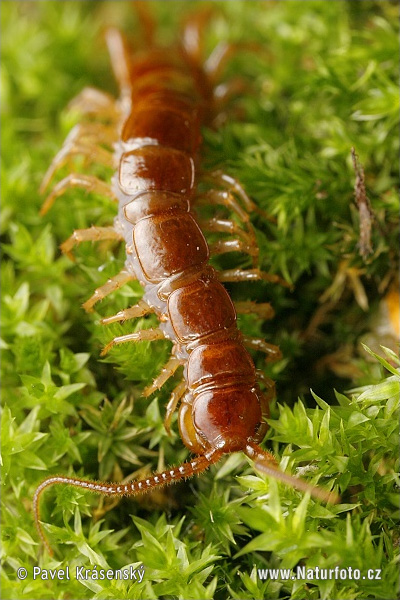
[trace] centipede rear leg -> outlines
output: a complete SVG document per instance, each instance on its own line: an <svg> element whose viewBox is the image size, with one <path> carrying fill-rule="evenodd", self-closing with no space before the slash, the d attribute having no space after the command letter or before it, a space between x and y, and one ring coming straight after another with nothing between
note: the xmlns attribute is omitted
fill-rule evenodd
<svg viewBox="0 0 400 600"><path fill-rule="evenodd" d="M107 125L101 122L95 121L82 121L73 127L71 131L66 138L63 145L67 145L71 143L88 142L101 144L106 146L112 150L113 145L117 140L117 132L115 126Z"/></svg>
<svg viewBox="0 0 400 600"><path fill-rule="evenodd" d="M113 144L117 139L117 133L115 128L98 122L81 122L74 127L65 139L61 149L54 158L47 171L42 181L40 188L40 194L44 193L56 171L69 161L75 153L75 147L79 153L84 155L92 149L94 152L94 158L104 162L107 155L101 149L96 153L97 146L101 145L106 146L109 152L112 150Z"/></svg>
<svg viewBox="0 0 400 600"><path fill-rule="evenodd" d="M263 384L265 388L264 394L266 399L268 405L270 401L275 395L275 381L268 377L262 370L256 369L257 380Z"/></svg>
<svg viewBox="0 0 400 600"><path fill-rule="evenodd" d="M143 394L144 398L149 396L158 389L159 389L177 372L178 368L184 364L183 360L175 355L178 349L178 346L173 346L170 358L164 366L161 371L152 384L145 388ZM166 407L166 412L164 420L164 426L166 431L170 436L171 432L171 423L173 415L176 410L181 399L187 391L187 383L183 377L182 378L173 390Z"/></svg>
<svg viewBox="0 0 400 600"><path fill-rule="evenodd" d="M191 62L198 67L203 65L204 61L204 34L207 25L211 19L215 14L215 8L209 4L206 4L196 12L188 16L183 24L182 37L182 43L186 53Z"/></svg>
<svg viewBox="0 0 400 600"><path fill-rule="evenodd" d="M209 232L224 233L237 236L239 238L245 243L249 245L254 242L254 238L245 230L232 220L214 217L210 219L205 219L201 218L198 218L198 222L202 229Z"/></svg>
<svg viewBox="0 0 400 600"><path fill-rule="evenodd" d="M209 244L210 253L212 257L213 256L233 252L238 252L242 253L247 254L251 257L253 262L253 266L257 265L259 252L257 247L251 244L247 244L240 239L234 238L235 239L223 240L219 240L215 242Z"/></svg>
<svg viewBox="0 0 400 600"><path fill-rule="evenodd" d="M148 397L157 390L161 389L170 378L174 376L177 371L185 362L177 356L178 347L174 345L171 352L171 356L158 375L149 386L147 386L143 392L143 397ZM130 342L149 341L164 339L166 335L158 328L140 331L115 338L103 349L102 354L106 353L118 344ZM166 408L166 414L164 423L166 431L170 434L170 426L172 417L180 400L186 391L188 385L183 378L175 388L172 393ZM142 299L137 306L133 307L135 314L131 314L131 309L127 309L112 317L101 320L103 324L123 320L140 316L153 312L152 308L148 306Z"/></svg>
<svg viewBox="0 0 400 600"><path fill-rule="evenodd" d="M266 354L266 362L271 362L279 360L282 356L281 352L278 346L268 343L264 339L260 338L247 336L243 336L243 342L246 347L255 350L260 351Z"/></svg>
<svg viewBox="0 0 400 600"><path fill-rule="evenodd" d="M110 294L117 290L124 285L129 282L136 280L136 278L133 273L125 268L123 268L119 273L107 280L107 282L95 290L94 294L81 306L88 312L92 312L95 304L105 298Z"/></svg>
<svg viewBox="0 0 400 600"><path fill-rule="evenodd" d="M273 362L281 359L282 355L279 347L273 344L267 342L261 338L247 336L243 335L243 343L247 348L260 351L266 354L265 363ZM239 314L255 314L266 320L272 318L275 313L272 307L269 303L260 303L258 304L252 301L235 302L235 311ZM267 378L270 384L274 385L274 383L271 379Z"/></svg>
<svg viewBox="0 0 400 600"><path fill-rule="evenodd" d="M79 113L84 116L94 117L98 120L104 120L111 123L117 124L121 118L121 109L118 101L116 100L110 95L102 91L92 87L86 87L74 98L73 98L68 105L68 109Z"/></svg>
<svg viewBox="0 0 400 600"><path fill-rule="evenodd" d="M185 380L181 380L172 392L169 400L166 407L166 414L164 420L164 426L166 431L170 436L171 432L171 422L173 414L176 410L180 401L187 391L187 384Z"/></svg>
<svg viewBox="0 0 400 600"><path fill-rule="evenodd" d="M209 190L204 194L200 194L195 200L195 205L199 206L222 205L238 217L239 221L247 228L242 230L246 239L245 246L241 240L236 240L236 251L239 247L241 251L247 253L252 257L252 264L255 269L258 265L258 260L259 250L253 226L247 213L241 206L237 199L229 191ZM218 219L207 221L211 231L215 231L226 232L224 225L218 226ZM225 251L230 252L229 246L220 242L215 248L211 248L211 253L219 254Z"/></svg>
<svg viewBox="0 0 400 600"><path fill-rule="evenodd" d="M155 312L154 309L141 299L137 304L126 309L124 309L115 314L105 318L101 319L101 324L106 325L116 322L120 322L122 323L128 320L135 318L139 318L150 314Z"/></svg>
<svg viewBox="0 0 400 600"><path fill-rule="evenodd" d="M103 227L93 226L87 229L81 229L75 230L71 236L61 244L61 251L74 261L74 257L72 251L75 246L83 242L90 241L94 242L108 240L122 241L124 239L120 233L116 231L113 226Z"/></svg>
<svg viewBox="0 0 400 600"><path fill-rule="evenodd" d="M115 337L104 347L100 355L103 356L109 352L113 347L117 345L131 342L152 341L161 340L165 339L165 335L163 331L159 328L151 328L149 329L141 330L133 333Z"/></svg>
<svg viewBox="0 0 400 600"><path fill-rule="evenodd" d="M225 190L217 190L213 189L201 194L195 199L195 203L200 206L205 205L218 205L223 206L235 215L246 229L240 228L246 239L246 243L247 247L237 242L237 246L241 246L240 251L248 253L252 258L252 267L258 268L258 261L259 249L256 238L255 231L251 223L249 213L253 210L259 212L257 207L248 197L238 182L230 177L218 171L209 177L207 175L204 180L216 180L221 181L228 188ZM216 231L219 229L218 219L207 222L210 229ZM219 254L224 247L224 244L221 244L215 248ZM222 224L220 230L225 232ZM226 251L231 251L227 248ZM242 203L245 205L243 208Z"/></svg>
<svg viewBox="0 0 400 600"><path fill-rule="evenodd" d="M157 390L161 389L169 379L175 375L180 366L184 365L184 361L176 355L178 349L177 346L173 346L170 358L150 385L145 388L142 395L148 397ZM144 330L114 339L104 348L102 354L104 354L117 344L129 342L152 341L164 339L164 335L159 328L156 329ZM170 427L173 414L177 407L180 400L187 389L187 384L183 378L172 392L166 408L166 414L164 424L167 433L170 434ZM122 311L113 317L102 319L102 324L107 324L113 322L141 316L155 311L142 300L134 307ZM133 315L132 309L136 309Z"/></svg>
<svg viewBox="0 0 400 600"><path fill-rule="evenodd" d="M273 223L277 220L267 213L251 200L245 191L239 180L238 180L229 174L225 173L221 170L215 170L206 176L209 181L217 185L238 197L245 208L248 214L256 213L266 220Z"/></svg>
<svg viewBox="0 0 400 600"><path fill-rule="evenodd" d="M233 235L234 237L212 243L209 244L211 255L215 255L233 251L237 251L251 255L253 266L256 267L258 263L259 248L256 242L254 232L250 233L231 220L227 219L214 218L208 219L199 219L199 223L205 231L212 233L221 233Z"/></svg>
<svg viewBox="0 0 400 600"><path fill-rule="evenodd" d="M273 318L275 314L275 312L270 303L257 303L253 301L238 301L234 302L235 308L237 314L254 314L263 319L263 320L267 320Z"/></svg>
<svg viewBox="0 0 400 600"><path fill-rule="evenodd" d="M98 194L109 198L116 203L117 199L109 184L92 175L87 175L79 173L71 173L61 180L55 185L43 204L40 213L42 217L44 215L50 210L56 199L65 193L68 189L79 188L84 189L89 192Z"/></svg>
<svg viewBox="0 0 400 600"><path fill-rule="evenodd" d="M220 282L239 282L262 281L267 281L271 283L279 284L285 287L291 287L290 284L279 276L274 274L270 274L260 270L259 268L251 269L243 269L235 268L218 272L217 271L217 276Z"/></svg>
<svg viewBox="0 0 400 600"><path fill-rule="evenodd" d="M279 276L261 271L258 265L259 250L254 231L248 212L242 207L231 191L227 190L210 190L204 194L198 195L195 201L198 206L204 206L215 204L224 206L235 214L248 229L242 229L238 224L231 220L215 218L209 219L199 219L201 223L207 231L236 234L237 238L226 240L220 240L209 246L211 254L220 254L224 252L238 251L247 253L251 256L253 268L248 270L234 269L219 272L217 276L221 282L259 281L263 280L289 287L288 283ZM223 178L228 177L227 185L231 185L234 191L244 197L248 198L238 182L231 183L232 177L223 175ZM262 303L262 308L258 309L257 304L253 303L253 312L258 313L266 318L263 314L266 310L268 315L274 315L270 305L266 303L267 309ZM252 206L252 200L248 199Z"/></svg>
<svg viewBox="0 0 400 600"><path fill-rule="evenodd" d="M148 397L157 390L161 389L162 386L175 374L177 370L184 362L175 355L175 346L172 350L170 358L161 370L159 374L149 386L147 386L143 392L143 396Z"/></svg>
<svg viewBox="0 0 400 600"><path fill-rule="evenodd" d="M254 232L250 223L250 219L248 213L242 207L234 195L227 191L215 190L210 190L205 193L200 195L195 198L195 206L202 206L219 205L224 207L236 215L239 219L247 228L250 235L255 239Z"/></svg>
<svg viewBox="0 0 400 600"><path fill-rule="evenodd" d="M72 159L78 156L82 156L85 160L86 166L94 164L98 164L105 167L113 168L115 164L113 153L98 145L84 141L70 141L63 145L59 152L57 153L52 162L44 177L41 188L42 192L46 189L56 172L66 165L72 166Z"/></svg>
<svg viewBox="0 0 400 600"><path fill-rule="evenodd" d="M71 131L65 140L63 146L55 156L43 178L40 189L40 193L44 193L50 182L59 169L66 165L71 165L74 156L83 155L86 165L96 163L108 167L114 167L114 160L112 151L113 143L118 139L118 126L121 116L121 112L118 102L109 95L93 88L87 87L79 95L70 102L69 109L78 111L82 116L94 117L95 121L84 121L76 125ZM71 172L66 178L58 182L44 202L41 211L42 216L48 211L56 199L70 188L81 187L88 191L98 193L116 201L109 184L92 175Z"/></svg>

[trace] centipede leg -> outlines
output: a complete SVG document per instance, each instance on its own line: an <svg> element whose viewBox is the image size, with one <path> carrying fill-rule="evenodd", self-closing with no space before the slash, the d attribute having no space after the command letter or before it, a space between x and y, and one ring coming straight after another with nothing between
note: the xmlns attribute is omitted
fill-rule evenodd
<svg viewBox="0 0 400 600"><path fill-rule="evenodd" d="M274 316L275 312L270 304L271 303L257 303L253 301L242 301L240 302L234 302L236 312L239 314L255 314L265 320L270 319Z"/></svg>
<svg viewBox="0 0 400 600"><path fill-rule="evenodd" d="M258 338L247 336L243 336L243 342L246 347L263 352L267 355L266 362L270 362L278 360L283 357L278 346L266 342L262 338Z"/></svg>
<svg viewBox="0 0 400 600"><path fill-rule="evenodd" d="M275 222L275 219L257 206L249 197L238 180L231 176L219 170L216 170L205 176L205 179L215 183L229 192L236 194L242 201L248 213L256 212L265 219L271 222Z"/></svg>
<svg viewBox="0 0 400 600"><path fill-rule="evenodd" d="M262 382L266 389L263 394L263 398L266 403L267 408L270 401L275 395L275 383L272 379L265 375L263 371L256 369L257 380ZM263 413L264 415L264 410Z"/></svg>
<svg viewBox="0 0 400 600"><path fill-rule="evenodd" d="M81 122L74 126L66 138L63 145L66 145L70 143L81 142L93 142L106 145L112 148L113 144L117 141L117 128L114 126L106 125L100 122Z"/></svg>
<svg viewBox="0 0 400 600"><path fill-rule="evenodd" d="M141 317L149 314L154 313L154 309L141 299L137 304L129 308L120 311L114 315L101 319L101 324L106 325L116 322L124 322L131 319Z"/></svg>
<svg viewBox="0 0 400 600"><path fill-rule="evenodd" d="M248 243L249 247L254 248L253 253L253 266L256 267L257 263L257 258L259 250L253 226L252 225L248 213L240 205L240 204L230 191L210 190L207 192L197 197L195 201L199 205L210 205L215 204L224 206L238 216L238 217L245 225L247 230L246 233L248 237Z"/></svg>
<svg viewBox="0 0 400 600"><path fill-rule="evenodd" d="M126 43L120 31L114 28L109 28L106 33L106 40L111 61L111 65L117 82L121 92L122 101L123 101L129 98L131 88L130 73L130 61Z"/></svg>
<svg viewBox="0 0 400 600"><path fill-rule="evenodd" d="M170 428L172 417L181 399L187 391L187 383L183 380L173 390L167 405L166 409L166 413L164 421L164 426L169 436L171 432Z"/></svg>
<svg viewBox="0 0 400 600"><path fill-rule="evenodd" d="M188 57L195 65L199 66L203 63L204 45L204 37L203 32L206 25L214 13L214 9L208 4L194 14L190 15L185 24L183 31L182 40L185 51Z"/></svg>
<svg viewBox="0 0 400 600"><path fill-rule="evenodd" d="M114 346L121 344L130 342L153 341L165 339L165 334L161 329L157 328L152 328L145 330L143 330L122 336L119 336L115 338L104 347L100 355L103 356L109 352Z"/></svg>
<svg viewBox="0 0 400 600"><path fill-rule="evenodd" d="M50 209L57 198L65 193L68 189L75 188L80 188L85 189L89 192L105 196L116 202L117 199L109 185L103 181L92 175L87 175L76 173L72 173L58 182L47 197L40 211L41 216L45 215Z"/></svg>
<svg viewBox="0 0 400 600"><path fill-rule="evenodd" d="M99 146L85 143L72 142L64 145L58 153L57 153L44 176L41 186L41 191L45 190L49 184L55 173L65 165L71 162L72 157L81 155L85 157L87 161L93 164L99 164L106 167L112 168L115 166L113 153Z"/></svg>
<svg viewBox="0 0 400 600"><path fill-rule="evenodd" d="M86 87L73 99L69 102L68 109L70 110L74 110L84 115L93 116L99 118L104 118L116 123L120 120L121 114L121 110L116 100L110 95L97 89L90 87Z"/></svg>
<svg viewBox="0 0 400 600"><path fill-rule="evenodd" d="M119 273L111 278L102 286L96 289L93 295L82 305L84 309L88 312L92 312L94 305L98 302L102 300L111 293L115 291L121 287L128 282L136 280L134 274L126 269L124 269Z"/></svg>
<svg viewBox="0 0 400 600"><path fill-rule="evenodd" d="M197 220L201 228L206 231L220 233L225 233L238 236L245 242L248 244L254 243L254 236L252 236L235 222L231 220L227 219L215 218L207 219L198 218Z"/></svg>
<svg viewBox="0 0 400 600"><path fill-rule="evenodd" d="M239 252L243 253L248 254L252 257L253 261L253 266L256 266L258 261L257 260L259 252L258 247L247 244L242 241L238 239L232 239L230 240L219 240L216 242L209 244L210 253L212 256L231 252Z"/></svg>
<svg viewBox="0 0 400 600"><path fill-rule="evenodd" d="M264 374L261 370L256 370L257 380L262 382L266 389L263 392L260 397L260 405L262 416L262 422L257 432L256 441L262 441L266 433L268 428L268 424L265 420L270 416L270 404L271 400L275 397L275 382Z"/></svg>
<svg viewBox="0 0 400 600"><path fill-rule="evenodd" d="M163 386L169 378L173 376L178 368L183 364L182 360L178 358L172 354L168 361L164 366L159 374L149 386L147 386L143 392L143 396L146 397L150 396L152 393Z"/></svg>
<svg viewBox="0 0 400 600"><path fill-rule="evenodd" d="M199 219L199 223L202 228L211 232L226 233L238 236L233 239L228 239L222 240L209 244L211 255L215 255L235 251L246 253L252 256L253 266L256 267L258 263L259 248L255 241L254 235L252 236L233 221L226 219L213 218L211 219Z"/></svg>
<svg viewBox="0 0 400 600"><path fill-rule="evenodd" d="M290 287L290 284L280 277L278 275L266 273L257 268L245 270L239 269L233 269L217 272L217 277L220 282L239 282L262 281L266 281L279 284L285 287Z"/></svg>
<svg viewBox="0 0 400 600"><path fill-rule="evenodd" d="M75 260L71 250L77 245L83 242L90 241L116 240L121 241L125 238L118 232L117 232L113 226L105 227L100 227L92 226L91 228L75 230L71 236L66 241L62 243L60 247L63 253L67 255L71 260Z"/></svg>
<svg viewBox="0 0 400 600"><path fill-rule="evenodd" d="M210 205L215 204L225 206L229 210L230 210L238 216L240 220L244 222L247 227L251 226L248 213L241 207L239 202L230 192L223 190L209 190L204 194L200 195L195 199L195 203L199 205ZM253 235L249 232L255 240L254 230Z"/></svg>

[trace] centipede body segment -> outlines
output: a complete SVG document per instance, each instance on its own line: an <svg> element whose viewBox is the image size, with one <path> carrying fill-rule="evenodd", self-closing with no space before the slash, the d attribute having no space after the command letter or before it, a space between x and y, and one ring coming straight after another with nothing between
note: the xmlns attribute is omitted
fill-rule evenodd
<svg viewBox="0 0 400 600"><path fill-rule="evenodd" d="M269 402L273 393L273 381L264 378L265 392L260 391L255 366L245 344L263 350L271 360L279 357L279 348L262 340L244 338L237 328L235 307L221 282L262 280L280 282L280 277L260 271L258 263L258 248L248 212L257 209L236 180L220 171L204 174L200 170L201 127L215 115L217 103L215 88L230 50L227 44L220 47L203 63L201 33L204 15L198 14L186 24L180 45L167 51L153 43L149 23L146 30L150 43L145 51L132 53L118 30L109 29L107 39L112 65L122 93L118 101L95 89L85 89L72 104L91 120L74 128L46 174L42 187L43 192L61 166L71 163L76 154L116 170L111 183L83 173L72 173L55 185L43 205L42 214L48 211L55 199L69 189L77 187L105 195L118 204L118 213L112 225L75 231L61 247L72 258L75 245L86 241L119 240L126 245L126 262L121 272L98 289L83 305L90 312L95 304L129 281L138 280L144 288L143 298L138 304L103 319L103 324L131 319L155 312L160 322L158 327L128 334L111 340L103 354L117 344L167 338L173 342L171 357L160 375L144 393L148 395L160 387L183 365L183 379L175 389L167 407L165 426L169 430L173 413L179 407L178 423L182 441L195 457L188 462L143 480L125 485L98 483L62 476L49 476L37 489L34 499L35 518L41 536L47 545L39 520L39 498L44 489L53 484L68 484L111 495L121 494L132 495L200 473L228 452L243 451L254 460L257 468L323 499L329 497L325 492L279 471L273 457L258 446L266 433ZM210 254L219 254L236 251L250 255L251 268L217 272L209 263ZM236 218L198 220L196 205L226 206ZM269 305L243 302L236 307L242 312L255 311L267 318L274 313ZM203 234L204 230L232 235L209 246ZM214 185L207 192L198 193L198 181L203 177Z"/></svg>

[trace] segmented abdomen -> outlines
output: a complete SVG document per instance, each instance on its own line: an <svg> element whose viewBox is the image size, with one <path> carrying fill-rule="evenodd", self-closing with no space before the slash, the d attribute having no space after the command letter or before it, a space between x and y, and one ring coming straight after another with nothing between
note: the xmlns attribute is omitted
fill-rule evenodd
<svg viewBox="0 0 400 600"><path fill-rule="evenodd" d="M210 403L217 402L219 395L229 393L232 410L249 421L249 430L254 432L261 421L260 393L257 389L253 362L243 346L236 324L236 313L228 294L216 277L214 269L208 264L209 249L191 207L196 187L196 161L201 138L200 125L209 105L208 89L198 89L202 82L196 79L188 66L152 53L136 61L131 70L132 91L130 108L122 127L121 141L116 149L119 154L119 169L114 184L119 203L119 213L115 227L123 232L127 246L127 269L132 271L145 288L144 299L162 319L161 326L167 337L178 343L177 355L187 361L185 375L190 397L181 406L180 424L181 430L190 406L201 394L209 394L209 399L203 396L203 403L210 411ZM192 451L201 452L201 447L190 444Z"/></svg>

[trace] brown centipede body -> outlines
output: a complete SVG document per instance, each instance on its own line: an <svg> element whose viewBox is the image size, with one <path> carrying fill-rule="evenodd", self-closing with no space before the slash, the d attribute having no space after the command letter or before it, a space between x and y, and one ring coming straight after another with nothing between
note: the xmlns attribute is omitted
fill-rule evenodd
<svg viewBox="0 0 400 600"><path fill-rule="evenodd" d="M255 367L246 346L264 351L272 359L279 356L279 348L262 340L244 337L237 328L236 313L253 311L265 317L273 316L269 304L239 303L235 308L222 282L263 280L280 283L280 277L261 271L258 264L258 249L249 213L258 210L237 181L221 171L202 174L199 167L200 129L218 110L219 100L215 91L226 61L234 49L228 43L221 44L204 63L201 36L205 13L200 13L185 24L181 44L167 51L153 43L148 18L146 32L150 42L146 51L131 53L122 35L115 29L108 30L107 39L112 65L122 93L118 101L98 90L86 88L72 104L94 120L82 123L73 130L52 163L43 181L42 192L47 187L56 171L78 154L115 169L111 183L80 173L72 173L57 183L43 205L42 214L47 212L56 198L69 189L77 187L108 196L118 204L118 213L112 225L75 231L61 247L70 256L75 245L85 241L119 240L126 245L126 262L121 272L96 290L83 306L88 312L98 302L129 281L138 280L144 288L143 298L138 304L103 319L103 324L121 322L155 312L160 326L114 338L103 350L103 354L117 344L169 338L173 343L171 356L161 373L143 393L148 396L163 385L183 364L183 379L175 388L167 406L165 425L169 432L172 414L179 407L178 423L182 441L194 456L187 462L142 480L120 485L51 475L38 486L34 499L34 512L39 533L50 551L40 523L39 500L43 490L53 484L67 484L109 495L134 495L202 472L228 453L242 451L253 460L257 469L324 500L335 501L335 496L280 471L272 455L259 446L266 432L269 401L273 393L273 382L264 376L265 392L261 392ZM251 258L251 268L217 272L209 263L210 255L232 251L246 252ZM204 205L227 207L236 219L211 218L199 221L195 208ZM208 246L202 231L232 235ZM198 181L204 177L212 188L198 193Z"/></svg>

